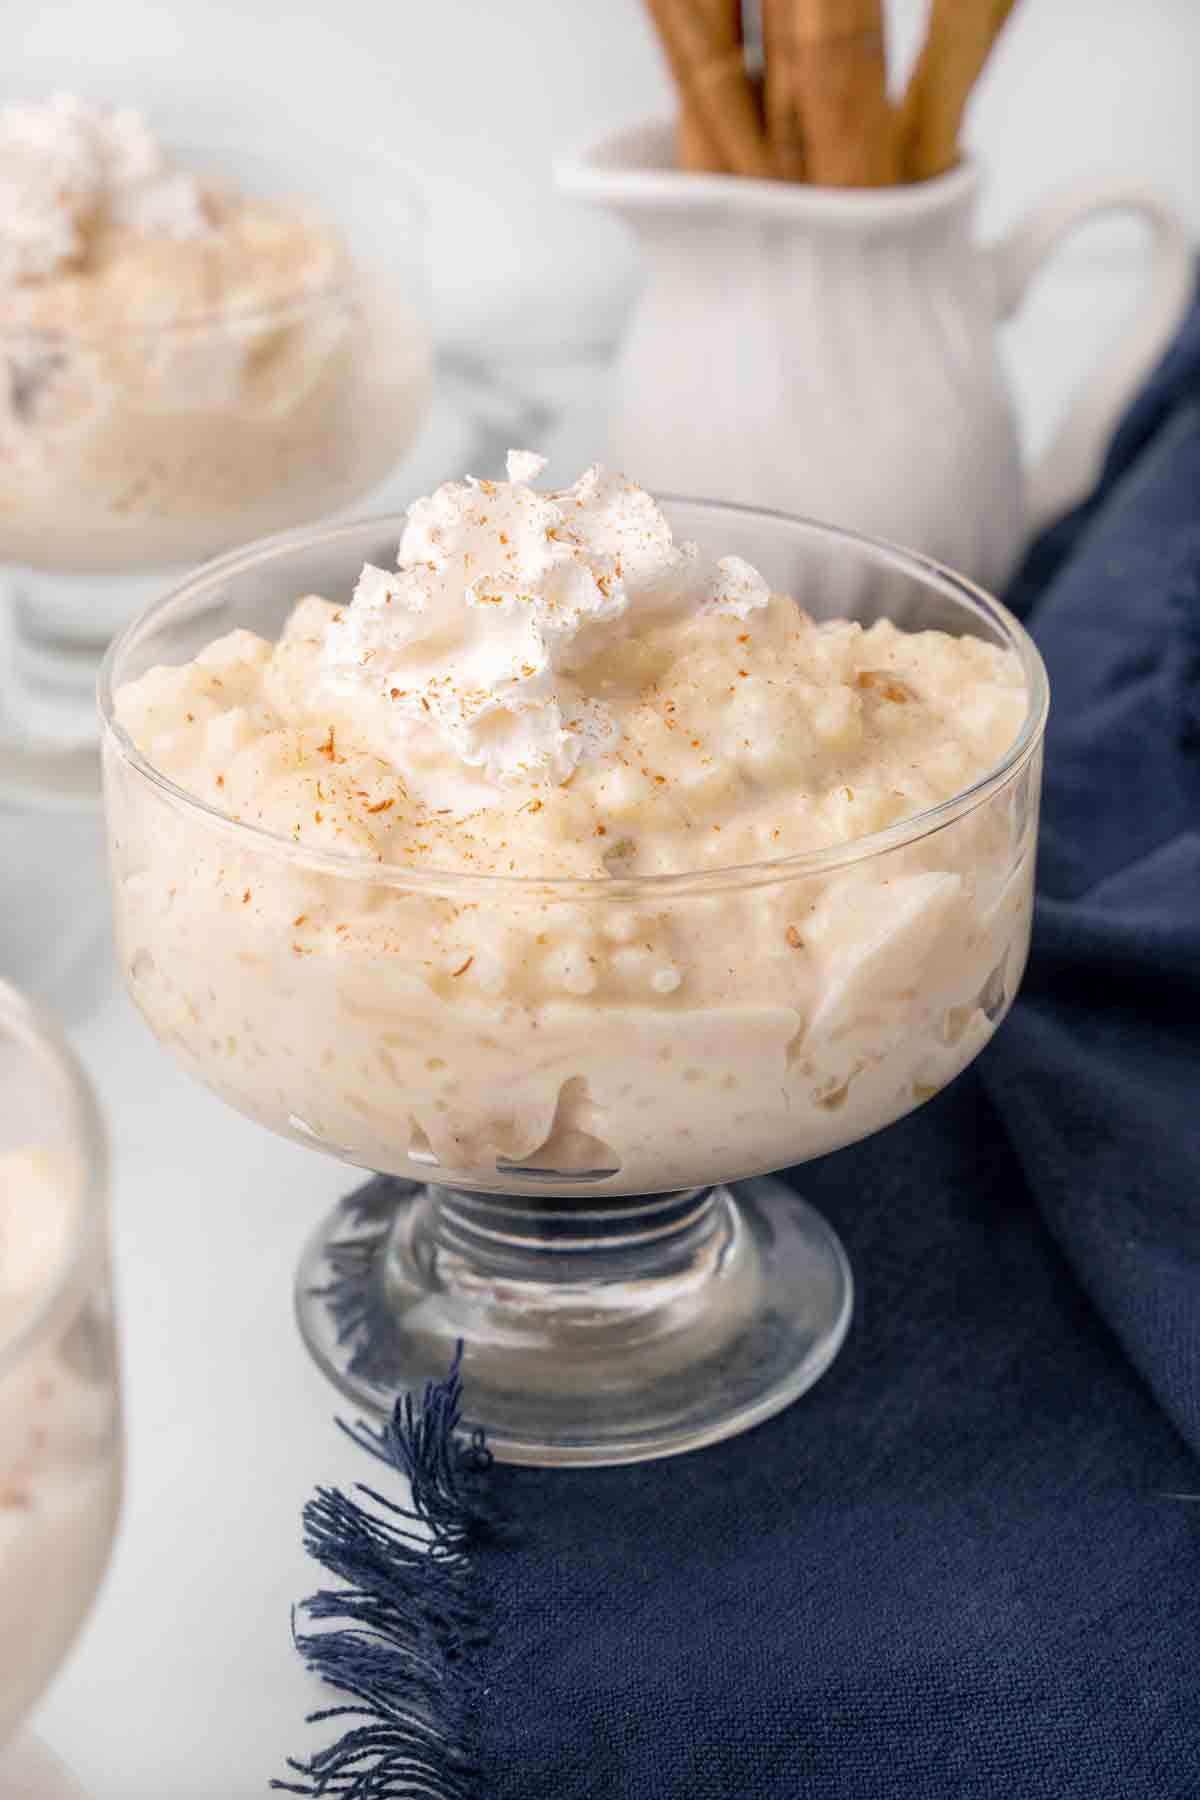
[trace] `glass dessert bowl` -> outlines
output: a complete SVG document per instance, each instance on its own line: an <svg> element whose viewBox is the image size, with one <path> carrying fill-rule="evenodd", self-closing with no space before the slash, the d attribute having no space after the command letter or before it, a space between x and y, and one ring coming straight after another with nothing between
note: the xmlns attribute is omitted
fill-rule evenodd
<svg viewBox="0 0 1200 1800"><path fill-rule="evenodd" d="M335 643L333 672L391 656L381 695L398 706L410 643L392 653L367 629L406 603L375 567L434 516L425 511L290 536L216 562L134 624L112 648L101 676L106 796L119 954L133 997L162 1043L227 1101L272 1129L381 1176L345 1201L305 1250L297 1287L298 1320L313 1355L341 1390L378 1409L444 1371L461 1339L469 1413L501 1458L534 1462L623 1462L685 1450L751 1426L807 1389L835 1356L851 1316L851 1278L837 1237L788 1184L765 1177L882 1129L948 1083L983 1047L1009 1007L1028 952L1046 684L1038 653L1018 623L981 592L922 558L802 520L697 501L663 502L664 521L723 572L703 622L671 625L687 657L670 692L624 637L640 693L615 751L528 788L510 772L502 817L435 790L417 804L409 788L429 773L421 715L444 675L438 637L404 737L407 776L353 747L333 687L292 734L260 735L265 695L285 709L318 645L351 618L350 658ZM889 790L920 709L905 632L958 704L974 760L938 735L949 705L929 706L929 805ZM850 736L900 734L870 790L844 780L798 802L806 757L839 774ZM477 762L525 745L531 713L489 714ZM600 657L588 679L619 711L623 671ZM813 686L776 680L799 654L814 658ZM512 486L482 483L480 507L514 506ZM365 563L358 601L335 611L299 594L347 600ZM439 829L459 866L437 867ZM567 862L588 875L521 873ZM827 663L849 675L822 687Z"/></svg>
<svg viewBox="0 0 1200 1800"><path fill-rule="evenodd" d="M121 1497L121 1437L118 1378L108 1264L106 1151L103 1130L88 1082L55 1027L6 985L0 982L0 1796L27 1794L30 1768L49 1768L49 1758L28 1740L7 1755L3 1748L62 1662L95 1596L113 1542Z"/></svg>
<svg viewBox="0 0 1200 1800"><path fill-rule="evenodd" d="M115 631L198 562L241 542L334 513L384 482L410 446L424 416L430 380L426 232L422 210L402 170L383 155L361 156L296 136L285 144L230 135L220 146L163 145L135 114L106 112L59 95L44 106L0 111L0 211L11 234L0 253L0 559L6 566L8 629L0 638L0 793L19 799L88 801L99 789L93 693L99 658Z"/></svg>

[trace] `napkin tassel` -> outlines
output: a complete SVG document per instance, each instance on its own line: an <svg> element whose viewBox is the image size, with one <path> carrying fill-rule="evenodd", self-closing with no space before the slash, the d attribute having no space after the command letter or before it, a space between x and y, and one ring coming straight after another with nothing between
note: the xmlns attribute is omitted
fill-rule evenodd
<svg viewBox="0 0 1200 1800"><path fill-rule="evenodd" d="M476 1745L482 1684L476 1664L486 1635L472 1570L472 1555L494 1528L477 1476L492 1461L480 1432L464 1445L456 1435L461 1415L461 1344L446 1380L427 1384L419 1407L406 1394L381 1430L338 1423L349 1438L411 1484L411 1505L404 1508L372 1488L357 1483L353 1495L321 1487L304 1508L304 1548L343 1586L317 1592L300 1604L309 1622L340 1621L339 1627L301 1634L293 1618L293 1639L310 1671L351 1701L310 1714L308 1723L356 1719L337 1741L306 1760L288 1759L297 1781L272 1780L271 1788L293 1794L349 1800L380 1800L419 1793L428 1800L477 1800L482 1791Z"/></svg>

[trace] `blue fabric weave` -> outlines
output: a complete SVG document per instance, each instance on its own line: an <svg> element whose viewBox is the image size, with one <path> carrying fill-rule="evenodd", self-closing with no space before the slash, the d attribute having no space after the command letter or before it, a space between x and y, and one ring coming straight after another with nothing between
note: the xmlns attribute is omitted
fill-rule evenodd
<svg viewBox="0 0 1200 1800"><path fill-rule="evenodd" d="M1013 592L1045 655L1053 684L1034 951L1021 999L979 1063L928 1106L879 1137L791 1175L843 1235L860 1284L856 1319L842 1356L808 1397L745 1437L669 1462L587 1473L495 1468L490 1499L512 1530L475 1558L492 1637L483 1655L480 1761L493 1800L1196 1800L1200 1794L1200 309L1118 433L1097 495L1037 544Z"/></svg>

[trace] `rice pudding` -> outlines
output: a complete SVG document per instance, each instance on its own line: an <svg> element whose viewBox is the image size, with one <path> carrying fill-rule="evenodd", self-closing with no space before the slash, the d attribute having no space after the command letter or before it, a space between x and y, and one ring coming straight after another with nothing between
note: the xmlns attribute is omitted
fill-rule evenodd
<svg viewBox="0 0 1200 1800"><path fill-rule="evenodd" d="M538 1192L538 1170L585 1174L608 1192L652 1192L784 1166L873 1132L946 1084L986 1043L1021 978L1030 929L1037 788L1036 754L975 805L966 796L1004 759L1030 703L1017 656L984 638L817 616L816 596L776 594L749 563L676 543L660 507L637 486L595 467L568 489L539 491L540 459L520 453L506 482L452 483L410 508L396 569L365 568L354 595L300 596L278 641L234 630L181 666L151 668L115 694L115 719L131 746L181 793L151 785L112 742L107 755L118 939L133 993L154 1031L217 1091L254 1116L379 1170ZM919 833L903 823L947 804Z"/></svg>

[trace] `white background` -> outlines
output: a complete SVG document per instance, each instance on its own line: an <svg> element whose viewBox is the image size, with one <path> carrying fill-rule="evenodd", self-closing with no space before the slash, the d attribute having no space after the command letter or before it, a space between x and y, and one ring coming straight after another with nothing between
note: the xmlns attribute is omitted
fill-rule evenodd
<svg viewBox="0 0 1200 1800"><path fill-rule="evenodd" d="M115 1145L114 1207L130 1433L129 1492L120 1547L94 1617L37 1721L101 1800L249 1800L309 1738L301 1716L318 1701L288 1645L288 1608L316 1579L298 1547L298 1510L314 1483L352 1480L359 1467L331 1425L336 1402L303 1355L289 1316L292 1266L304 1235L347 1180L337 1165L270 1138L189 1083L148 1038L119 992L104 932L100 827L82 820L32 826L0 812L0 970L53 993L98 1081ZM32 96L55 86L147 107L167 135L191 136L251 117L262 128L389 144L409 162L427 195L434 223L436 329L444 346L566 368L612 336L635 272L619 230L556 199L548 171L554 152L670 103L655 46L634 0L247 0L97 0L73 5L7 0L1 96ZM1200 0L1025 0L981 91L968 136L991 170L984 225L994 230L1054 183L1104 167L1144 176L1169 194L1200 236ZM1037 298L1011 347L1024 407L1036 438L1135 282L1121 227L1102 226ZM594 372L553 378L561 453L587 459L600 394ZM409 469L419 484L459 472L444 389L439 426ZM892 7L901 62L910 55L921 6L908 0Z"/></svg>
<svg viewBox="0 0 1200 1800"><path fill-rule="evenodd" d="M191 129L247 118L328 137L387 143L410 161L429 197L434 217L439 326L444 336L527 321L531 338L592 332L608 295L623 292L630 264L618 229L555 198L548 172L555 151L669 104L668 86L639 0L288 0L6 0L1 95L33 94L55 85L148 107L167 133L179 118ZM968 136L992 168L988 218L1005 221L1048 185L1103 165L1140 172L1173 196L1200 234L1200 4L1195 0L1023 0L978 93ZM910 57L923 10L921 0L889 0L898 67Z"/></svg>

